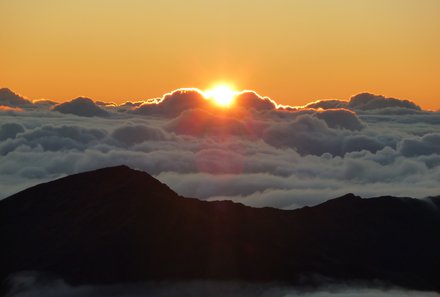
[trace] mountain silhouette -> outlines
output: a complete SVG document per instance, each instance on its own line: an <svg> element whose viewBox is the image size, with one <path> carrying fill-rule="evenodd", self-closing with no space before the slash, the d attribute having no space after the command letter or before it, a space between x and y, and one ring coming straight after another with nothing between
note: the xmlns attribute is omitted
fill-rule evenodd
<svg viewBox="0 0 440 297"><path fill-rule="evenodd" d="M415 289L440 290L440 197L423 199L384 197L364 199L351 194L311 207L294 210L283 210L271 208L254 208L228 201L207 202L180 196L147 173L120 166L73 175L32 187L0 201L0 217L1 251L0 280L5 281L9 276L22 271L40 271L61 277L73 284L106 284L137 281L210 279L217 280L278 281L294 284L313 284L320 279L331 279L337 281L373 281Z"/></svg>

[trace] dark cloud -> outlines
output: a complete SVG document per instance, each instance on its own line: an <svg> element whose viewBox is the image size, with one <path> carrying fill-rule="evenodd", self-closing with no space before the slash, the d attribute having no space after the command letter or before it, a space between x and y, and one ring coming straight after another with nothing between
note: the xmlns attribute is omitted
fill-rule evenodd
<svg viewBox="0 0 440 297"><path fill-rule="evenodd" d="M388 112L384 113L381 111L386 111L387 109L382 110L377 110L373 113L369 113L360 115L358 115L370 123L377 123L382 122L391 124L396 123L408 125L408 128L412 124L417 124L418 127L421 124L436 125L440 125L440 113L432 112L425 112L412 114L406 113L398 114L400 113L394 114Z"/></svg>
<svg viewBox="0 0 440 297"><path fill-rule="evenodd" d="M27 107L32 106L32 102L17 94L7 88L1 88L0 91L0 105L11 107Z"/></svg>
<svg viewBox="0 0 440 297"><path fill-rule="evenodd" d="M147 101L138 101L134 102L128 101L118 106L121 107L127 107L129 108L141 106L143 104L149 104L147 103L154 104L155 104L159 101L155 99L151 99L149 103L148 99Z"/></svg>
<svg viewBox="0 0 440 297"><path fill-rule="evenodd" d="M211 111L207 111L199 109L185 111L166 125L166 130L179 134L183 134L195 136L207 136L207 135L227 138L232 136L253 137L260 133L261 127L262 124L247 118L247 117L239 119L234 118L229 115L215 114Z"/></svg>
<svg viewBox="0 0 440 297"><path fill-rule="evenodd" d="M359 110L352 109L360 113L364 114L385 115L418 115L425 112L422 111L417 109L404 108L400 107L384 107L386 108L382 108L370 110L363 110L357 109Z"/></svg>
<svg viewBox="0 0 440 297"><path fill-rule="evenodd" d="M159 99L155 102L147 102L139 106L132 111L137 114L152 115L159 115L171 117L174 117L178 115L182 112L189 109L202 108L206 107L208 104L208 100L204 98L202 94L198 91L194 89L181 89L165 95L162 99Z"/></svg>
<svg viewBox="0 0 440 297"><path fill-rule="evenodd" d="M165 140L166 138L165 132L158 128L145 126L146 125L137 125L133 126L125 126L117 128L112 132L111 136L118 141L128 146L150 140Z"/></svg>
<svg viewBox="0 0 440 297"><path fill-rule="evenodd" d="M116 106L116 110L121 113L129 111L130 112L135 112L133 113L139 112L141 115L142 113L141 111L137 111L137 107L142 106L140 105L145 104L148 102L142 101L132 102L128 101L120 105ZM157 104L157 102L154 98L153 100L149 100L151 101L150 104Z"/></svg>
<svg viewBox="0 0 440 297"><path fill-rule="evenodd" d="M319 118L324 120L330 128L344 129L353 130L361 130L364 126L354 112L344 109L331 109L329 110L325 110L317 113L316 116Z"/></svg>
<svg viewBox="0 0 440 297"><path fill-rule="evenodd" d="M318 109L320 108L325 109L329 109L346 108L349 102L336 99L329 99L327 100L319 100L305 105L305 108L309 108Z"/></svg>
<svg viewBox="0 0 440 297"><path fill-rule="evenodd" d="M380 95L376 95L368 93L361 93L352 97L347 101L335 99L327 100L319 100L305 105L306 108L320 109L318 108L326 109L345 108L357 111L370 111L374 110L375 113L384 114L418 114L422 109L412 101L393 98L388 98Z"/></svg>
<svg viewBox="0 0 440 297"><path fill-rule="evenodd" d="M358 110L368 110L390 108L403 108L417 110L421 110L421 108L411 101L392 98L387 98L380 95L376 95L368 93L361 93L350 98L347 107L351 109Z"/></svg>
<svg viewBox="0 0 440 297"><path fill-rule="evenodd" d="M264 131L263 138L269 144L279 148L288 147L296 150L303 155L309 154L320 155L327 153L334 155L343 155L348 152L364 150L371 150L374 152L386 146L378 140L366 135L357 134L350 131L361 130L364 126L360 121L355 114L346 110L340 109L338 110L329 110L312 114L303 114L297 117L291 122L284 122L272 125Z"/></svg>
<svg viewBox="0 0 440 297"><path fill-rule="evenodd" d="M15 123L6 123L0 126L0 140L5 140L9 138L15 138L18 133L24 132L24 128L19 124Z"/></svg>
<svg viewBox="0 0 440 297"><path fill-rule="evenodd" d="M98 117L103 117L108 116L108 112L102 109L97 105L89 98L80 97L67 102L61 103L53 107L52 110L67 114L73 114L78 116L89 117L97 116Z"/></svg>
<svg viewBox="0 0 440 297"><path fill-rule="evenodd" d="M111 102L95 101L95 103L97 106L110 107L114 107L119 106L115 103Z"/></svg>
<svg viewBox="0 0 440 297"><path fill-rule="evenodd" d="M276 104L274 101L267 97L262 97L260 96L256 93L252 91L243 91L237 95L235 100L237 106L247 109L252 109L258 111L272 110L276 109Z"/></svg>
<svg viewBox="0 0 440 297"><path fill-rule="evenodd" d="M57 102L51 100L45 99L36 99L38 100L33 100L33 104L38 107L44 107L49 108L57 104Z"/></svg>
<svg viewBox="0 0 440 297"><path fill-rule="evenodd" d="M401 142L399 146L399 150L401 154L407 157L413 156L426 155L436 154L440 155L440 133L434 133L428 134L422 137L405 139Z"/></svg>
<svg viewBox="0 0 440 297"><path fill-rule="evenodd" d="M384 148L387 144L374 137L369 136L365 135L361 135L357 134L358 135L350 135L345 137L342 142L341 152L344 153L349 152L353 152L365 150L374 153Z"/></svg>
<svg viewBox="0 0 440 297"><path fill-rule="evenodd" d="M239 174L243 172L244 162L244 157L240 154L231 151L219 149L204 149L196 153L195 156L196 165L199 172L202 172L214 174L220 173L225 174Z"/></svg>
<svg viewBox="0 0 440 297"><path fill-rule="evenodd" d="M5 155L21 146L26 146L32 148L37 148L39 147L46 151L59 151L75 149L78 150L84 150L94 142L97 142L105 137L105 132L101 130L92 128L90 129L73 126L64 126L56 127L47 125L21 133L13 139L9 139L0 145L0 155ZM12 129L9 125L9 131L15 128L15 131L20 130L19 126ZM11 131L8 136L12 136Z"/></svg>
<svg viewBox="0 0 440 297"><path fill-rule="evenodd" d="M326 152L329 152L334 155L339 153L340 155L338 134L334 129L330 129L324 121L310 115L300 115L293 121L289 123L282 123L274 125L267 129L263 135L263 139L269 144L279 148L288 147L296 149L301 154L309 154L320 155Z"/></svg>

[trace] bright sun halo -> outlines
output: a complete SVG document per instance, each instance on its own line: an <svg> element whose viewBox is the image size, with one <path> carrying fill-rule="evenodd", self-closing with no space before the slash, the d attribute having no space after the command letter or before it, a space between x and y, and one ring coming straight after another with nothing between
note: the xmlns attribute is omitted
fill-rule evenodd
<svg viewBox="0 0 440 297"><path fill-rule="evenodd" d="M230 87L222 85L223 86L218 86L210 90L205 91L205 97L209 99L214 100L215 104L222 107L228 107L232 105L236 94L237 93L230 88Z"/></svg>

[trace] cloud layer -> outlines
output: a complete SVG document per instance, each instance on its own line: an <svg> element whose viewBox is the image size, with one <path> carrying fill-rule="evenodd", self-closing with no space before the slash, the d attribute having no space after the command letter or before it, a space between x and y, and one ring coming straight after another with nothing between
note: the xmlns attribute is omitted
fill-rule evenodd
<svg viewBox="0 0 440 297"><path fill-rule="evenodd" d="M153 174L180 194L207 200L229 199L254 206L272 206L282 208L294 208L318 203L351 192L366 197L385 195L421 197L440 194L440 113L423 111L412 102L368 94L353 96L350 101L335 100L315 102L303 108L280 106L270 99L249 91L237 94L235 107L223 109L216 106L197 89L181 89L165 95L161 98L119 105L98 103L86 98L79 98L57 105L51 103L43 104L25 99L7 100L0 96L2 104L9 104L11 108L20 107L22 111L0 111L0 199L28 186L77 172L113 165L124 164ZM3 91L9 96L12 92Z"/></svg>
<svg viewBox="0 0 440 297"><path fill-rule="evenodd" d="M196 281L188 282L153 282L130 284L118 284L95 286L90 285L72 286L60 279L45 276L35 273L21 273L11 278L11 290L7 297L40 297L43 292L46 297L64 296L68 297L123 296L139 297L144 296L168 297L181 296L226 296L249 297L293 297L297 296L310 297L398 297L402 296L433 297L438 297L440 294L433 292L410 291L399 288L383 288L378 284L327 285L316 289L303 290L279 283L257 283L235 282Z"/></svg>

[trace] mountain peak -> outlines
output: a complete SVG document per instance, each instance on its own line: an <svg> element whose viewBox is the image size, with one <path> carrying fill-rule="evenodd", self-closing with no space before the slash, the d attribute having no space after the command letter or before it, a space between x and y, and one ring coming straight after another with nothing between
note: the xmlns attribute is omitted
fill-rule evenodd
<svg viewBox="0 0 440 297"><path fill-rule="evenodd" d="M343 196L327 200L327 201L322 203L317 206L319 206L324 205L322 206L335 205L346 205L362 201L363 200L365 200L363 198L352 193L348 193L344 195Z"/></svg>
<svg viewBox="0 0 440 297"><path fill-rule="evenodd" d="M149 178L153 178L151 175L143 171L138 170L131 168L124 164L120 164L122 165L118 165L101 168L89 171L78 173L74 175L90 174L103 175L113 174L118 176L126 174L131 175L136 174L140 174L148 177Z"/></svg>
<svg viewBox="0 0 440 297"><path fill-rule="evenodd" d="M125 165L119 165L75 174L55 180L47 183L43 183L27 189L11 196L0 201L0 207L15 208L14 212L9 212L4 215L18 217L21 212L25 213L31 209L35 209L31 216L37 216L38 212L57 211L59 203L72 208L85 209L89 207L93 207L97 208L103 205L114 206L131 201L131 205L144 202L153 203L161 203L161 199L168 200L179 196L167 186L145 172L132 169ZM128 205L117 206L124 207Z"/></svg>
<svg viewBox="0 0 440 297"><path fill-rule="evenodd" d="M33 187L0 201L0 232L6 245L2 245L0 281L19 271L43 271L55 274L74 284L113 283L174 279L183 280L193 279L272 281L285 281L300 284L309 276L319 275L341 281L359 280L368 281L378 280L395 285L421 289L434 289L440 291L440 259L437 254L440 249L440 211L427 203L416 199L387 197L368 199L349 194L316 206L298 210L286 211L270 208L253 208L230 202L208 202L195 199L184 199L149 174L121 165L73 175Z"/></svg>
<svg viewBox="0 0 440 297"><path fill-rule="evenodd" d="M344 200L358 200L363 199L363 198L352 193L348 193L338 198L333 199L333 200L337 200L336 199L341 201Z"/></svg>

